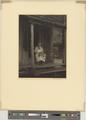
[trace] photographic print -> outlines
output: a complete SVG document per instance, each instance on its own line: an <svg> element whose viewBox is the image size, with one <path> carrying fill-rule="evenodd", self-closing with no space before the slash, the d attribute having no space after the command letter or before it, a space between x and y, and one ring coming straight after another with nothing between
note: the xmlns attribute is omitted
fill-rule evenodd
<svg viewBox="0 0 86 120"><path fill-rule="evenodd" d="M66 78L66 40L67 22L67 16L65 15L19 15L19 77L29 77L36 78L34 77L53 78Z"/></svg>

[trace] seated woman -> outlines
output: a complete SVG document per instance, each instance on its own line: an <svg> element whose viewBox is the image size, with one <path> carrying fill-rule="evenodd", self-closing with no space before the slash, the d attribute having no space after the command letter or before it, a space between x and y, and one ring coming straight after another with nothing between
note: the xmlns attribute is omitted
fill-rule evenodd
<svg viewBox="0 0 86 120"><path fill-rule="evenodd" d="M38 47L37 45L35 49L35 54L36 62L39 63L44 63L46 60L46 53L45 55L42 45L41 47L41 43L38 43Z"/></svg>

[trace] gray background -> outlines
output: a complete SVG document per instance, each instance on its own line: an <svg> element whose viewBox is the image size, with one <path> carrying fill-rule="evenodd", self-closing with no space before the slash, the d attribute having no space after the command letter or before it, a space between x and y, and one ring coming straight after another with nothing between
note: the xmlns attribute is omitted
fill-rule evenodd
<svg viewBox="0 0 86 120"><path fill-rule="evenodd" d="M8 111L0 111L0 120L8 120ZM81 112L81 120L86 120L86 110L85 112Z"/></svg>

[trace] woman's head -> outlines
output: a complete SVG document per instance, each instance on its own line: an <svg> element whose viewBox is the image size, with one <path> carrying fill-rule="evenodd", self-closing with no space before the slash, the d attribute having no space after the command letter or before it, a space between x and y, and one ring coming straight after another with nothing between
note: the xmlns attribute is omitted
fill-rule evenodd
<svg viewBox="0 0 86 120"><path fill-rule="evenodd" d="M40 48L42 46L41 42L39 42L38 45Z"/></svg>

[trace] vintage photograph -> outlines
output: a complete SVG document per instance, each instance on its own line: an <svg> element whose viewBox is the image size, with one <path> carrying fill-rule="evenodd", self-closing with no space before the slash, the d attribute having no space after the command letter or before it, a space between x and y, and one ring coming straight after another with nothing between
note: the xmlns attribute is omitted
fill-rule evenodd
<svg viewBox="0 0 86 120"><path fill-rule="evenodd" d="M66 78L66 66L67 68L66 61L66 54L67 50L66 41L67 32L66 34L67 28L67 16L65 15L19 15L19 77L23 77L24 78L29 77L34 78L38 77L43 78Z"/></svg>

